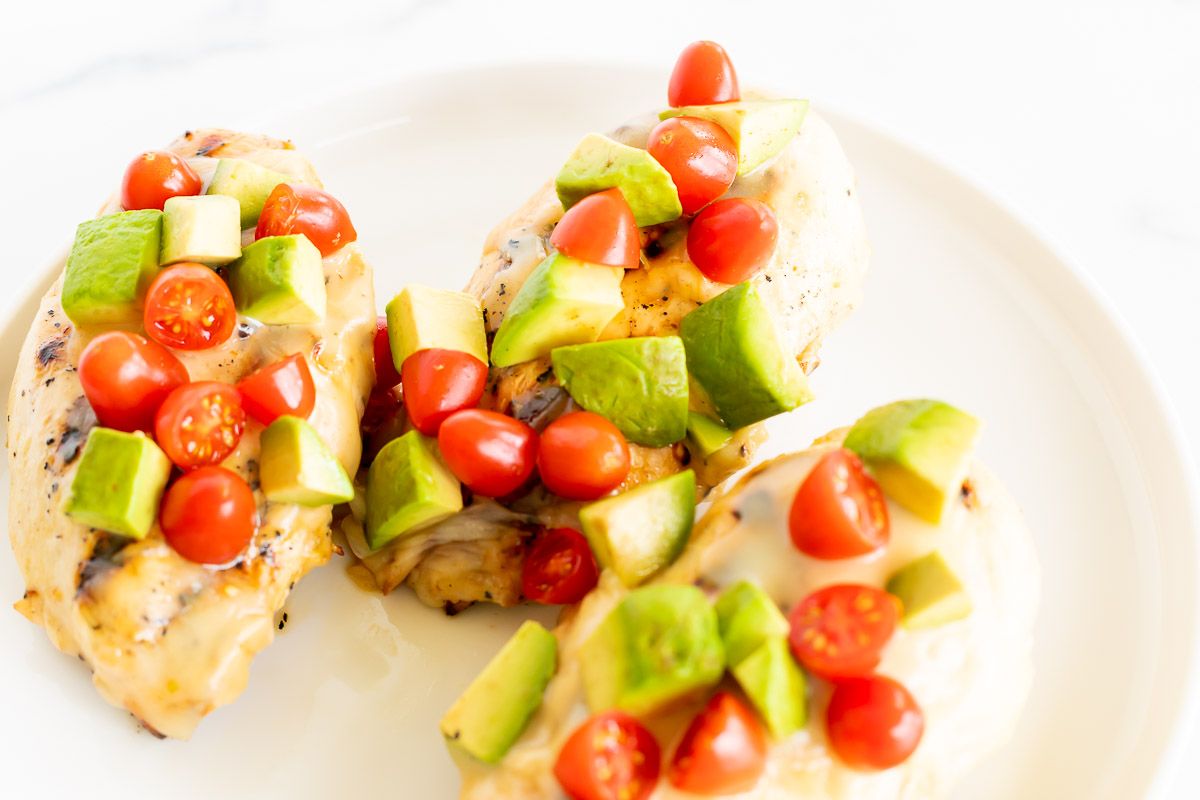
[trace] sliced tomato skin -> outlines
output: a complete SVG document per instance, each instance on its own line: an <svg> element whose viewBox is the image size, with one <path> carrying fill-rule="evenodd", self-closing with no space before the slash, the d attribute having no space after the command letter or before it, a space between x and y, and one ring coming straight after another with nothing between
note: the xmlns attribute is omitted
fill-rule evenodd
<svg viewBox="0 0 1200 800"><path fill-rule="evenodd" d="M738 164L738 150L733 140L723 128L708 120L685 116L670 118L659 123L649 134L647 150L670 174L677 188L684 214L694 214L727 191L735 178Z"/></svg>
<svg viewBox="0 0 1200 800"><path fill-rule="evenodd" d="M639 231L632 210L619 189L612 188L588 196L568 209L555 227L550 240L553 246L568 257L595 264L633 269L640 267L641 244Z"/></svg>
<svg viewBox="0 0 1200 800"><path fill-rule="evenodd" d="M623 712L609 711L592 717L577 728L564 743L554 766L554 774L566 794L573 800L647 800L654 791L661 771L661 749L653 734L635 718Z"/></svg>
<svg viewBox="0 0 1200 800"><path fill-rule="evenodd" d="M145 330L150 338L165 346L189 351L209 349L227 341L236 327L237 313L233 297L226 283L211 269L199 263L183 262L162 269L148 287L144 305L143 320Z"/></svg>
<svg viewBox="0 0 1200 800"><path fill-rule="evenodd" d="M494 411L479 409L466 409L453 414L444 421L438 431L438 444L443 458L453 473L474 493L490 497L503 497L521 488L531 477L536 464L539 443L536 431L525 423Z"/></svg>
<svg viewBox="0 0 1200 800"><path fill-rule="evenodd" d="M834 687L826 713L827 733L831 748L841 761L851 768L865 771L882 770L897 766L907 760L919 745L924 729L924 713L906 688L896 681L880 674L839 681Z"/></svg>
<svg viewBox="0 0 1200 800"><path fill-rule="evenodd" d="M401 376L393 362L388 334L387 317L378 315L376 325L376 330L373 342L373 351L376 380L376 389L389 389L401 383Z"/></svg>
<svg viewBox="0 0 1200 800"><path fill-rule="evenodd" d="M235 473L222 467L206 466L184 474L167 489L161 506L159 518L161 529L168 544L181 556L196 563L216 565L227 564L243 552L252 539L256 528L257 508L253 492L245 480Z"/></svg>
<svg viewBox="0 0 1200 800"><path fill-rule="evenodd" d="M249 415L264 425L269 425L281 416L287 415L307 419L315 407L316 389L307 360L300 354L294 354L254 371L237 384L243 407Z"/></svg>
<svg viewBox="0 0 1200 800"><path fill-rule="evenodd" d="M121 189L121 205L124 210L163 209L165 202L172 197L198 195L202 187L202 180L186 161L176 154L166 151L147 151L137 156L129 164L123 177Z"/></svg>
<svg viewBox="0 0 1200 800"><path fill-rule="evenodd" d="M234 451L244 430L246 417L238 390L233 385L210 381L191 383L178 387L164 400L157 413L155 424L155 438L160 447L176 466L188 470L220 463Z"/></svg>
<svg viewBox="0 0 1200 800"><path fill-rule="evenodd" d="M748 279L765 267L774 252L778 236L778 225L773 211L763 202L751 198L735 197L716 201L706 207L694 218L688 231L687 248L689 259L710 280L728 284L736 284Z"/></svg>
<svg viewBox="0 0 1200 800"><path fill-rule="evenodd" d="M86 397L101 425L123 431L153 431L156 412L172 390L188 382L188 370L177 357L164 347L139 335L122 331L102 333L90 341L81 354L78 370L80 382Z"/></svg>
<svg viewBox="0 0 1200 800"><path fill-rule="evenodd" d="M624 481L630 471L630 451L624 435L610 422L600 415L585 411L575 411L562 416L552 422L543 430L538 455L538 467L543 484L553 493L564 498L576 500L593 500L609 493Z"/></svg>
<svg viewBox="0 0 1200 800"><path fill-rule="evenodd" d="M737 101L741 98L736 73L727 52L716 42L702 40L689 44L680 55L671 74L668 90L668 103L673 107L714 104Z"/></svg>
<svg viewBox="0 0 1200 800"><path fill-rule="evenodd" d="M461 351L442 349L428 349L415 352L404 361L401 371L404 404L413 426L426 436L436 436L441 424L455 412L476 406L483 394L488 376L488 367L476 357Z"/></svg>
<svg viewBox="0 0 1200 800"><path fill-rule="evenodd" d="M836 680L869 674L878 666L884 648L894 633L899 615L898 601L885 591L871 586L856 584L835 584L818 589L796 605L789 616L790 628L789 640L793 654L804 667L819 677Z"/></svg>
<svg viewBox="0 0 1200 800"><path fill-rule="evenodd" d="M558 605L572 604L581 600L596 586L598 579L598 566L594 555L585 537L579 531L569 528L553 528L545 531L538 536L526 557L523 567L522 582L523 594L529 600L543 604Z"/></svg>
<svg viewBox="0 0 1200 800"><path fill-rule="evenodd" d="M728 795L749 791L757 784L765 768L767 749L767 736L755 713L731 693L723 691L716 693L690 723L674 754L668 772L668 779L673 786L690 793L708 796Z"/></svg>
<svg viewBox="0 0 1200 800"><path fill-rule="evenodd" d="M867 472L858 456L844 447L823 455L796 491L789 513L789 526L792 542L799 551L811 557L824 560L845 559L869 554L886 546L890 536L890 524L886 500L880 487Z"/></svg>
<svg viewBox="0 0 1200 800"><path fill-rule="evenodd" d="M271 236L304 234L325 258L358 238L357 233L344 206L330 194L314 187L297 184L278 184L267 199L255 230L255 240Z"/></svg>

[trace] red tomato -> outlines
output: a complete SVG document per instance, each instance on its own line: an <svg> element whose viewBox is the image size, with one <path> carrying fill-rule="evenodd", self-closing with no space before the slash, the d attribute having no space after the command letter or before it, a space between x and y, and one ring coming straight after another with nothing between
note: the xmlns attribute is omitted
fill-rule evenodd
<svg viewBox="0 0 1200 800"><path fill-rule="evenodd" d="M401 372L404 404L413 426L426 436L435 436L444 420L457 411L474 407L482 396L488 376L488 367L477 358L465 352L442 349L427 349L412 354L403 363Z"/></svg>
<svg viewBox="0 0 1200 800"><path fill-rule="evenodd" d="M130 163L124 175L121 190L121 205L126 210L156 209L162 210L166 200L175 196L192 196L200 194L202 183L201 179L185 160L172 153L164 151L149 151L139 155Z"/></svg>
<svg viewBox="0 0 1200 800"><path fill-rule="evenodd" d="M740 99L737 76L728 54L719 44L711 41L697 41L688 45L680 55L671 74L668 92L669 106L676 107L691 105L703 105L736 101Z"/></svg>
<svg viewBox="0 0 1200 800"><path fill-rule="evenodd" d="M670 174L677 188L684 214L693 214L726 192L735 178L738 162L738 150L733 140L723 128L710 121L686 116L664 120L653 129L648 140L647 150Z"/></svg>
<svg viewBox="0 0 1200 800"><path fill-rule="evenodd" d="M388 389L398 385L401 381L400 373L395 367L392 357L386 317L381 315L377 319L373 348L377 389Z"/></svg>
<svg viewBox="0 0 1200 800"><path fill-rule="evenodd" d="M537 538L525 559L522 578L523 594L527 599L544 604L571 604L579 601L596 586L598 578L597 562L587 540L580 532L570 528L554 528L546 531Z"/></svg>
<svg viewBox="0 0 1200 800"><path fill-rule="evenodd" d="M245 426L245 414L237 388L228 384L208 381L187 384L176 389L164 400L157 413L155 425L155 438L166 455L179 467L186 470L219 463L235 450Z"/></svg>
<svg viewBox="0 0 1200 800"><path fill-rule="evenodd" d="M537 459L538 439L536 431L525 423L497 412L477 409L466 409L453 414L442 423L437 438L441 454L453 473L474 493L490 497L501 497L514 492L526 483L532 474Z"/></svg>
<svg viewBox="0 0 1200 800"><path fill-rule="evenodd" d="M882 650L894 633L899 614L897 601L885 591L870 586L854 584L838 584L825 587L810 594L790 614L790 646L798 661L816 675L830 680L863 675L874 670L880 660Z"/></svg>
<svg viewBox="0 0 1200 800"><path fill-rule="evenodd" d="M160 526L167 542L178 554L191 561L206 564L226 564L242 553L253 537L256 525L256 504L253 493L246 481L232 471L216 466L206 466L184 474L167 489L160 511Z"/></svg>
<svg viewBox="0 0 1200 800"><path fill-rule="evenodd" d="M826 713L826 721L829 743L838 757L850 767L861 770L883 770L899 765L911 755L921 740L924 727L923 712L905 687L892 679L877 674L838 682L835 686Z"/></svg>
<svg viewBox="0 0 1200 800"><path fill-rule="evenodd" d="M879 486L866 472L860 459L851 451L843 448L830 452L822 457L798 489L791 506L789 520L792 542L802 552L817 559L841 559L864 555L885 546L889 538L889 520L886 502Z"/></svg>
<svg viewBox="0 0 1200 800"><path fill-rule="evenodd" d="M576 411L565 415L552 422L543 430L538 457L538 466L543 484L554 494L572 500L592 500L609 493L623 482L630 469L630 452L624 435L610 422L600 415L585 411Z"/></svg>
<svg viewBox="0 0 1200 800"><path fill-rule="evenodd" d="M316 393L311 371L305 358L300 354L295 354L253 372L237 384L243 407L248 414L264 425L269 425L280 416L288 415L306 419L312 412L315 405Z"/></svg>
<svg viewBox="0 0 1200 800"><path fill-rule="evenodd" d="M689 258L704 275L714 281L733 284L746 280L766 265L774 251L778 233L776 218L770 207L758 200L738 197L717 201L705 208L694 218L688 231L687 248Z"/></svg>
<svg viewBox="0 0 1200 800"><path fill-rule="evenodd" d="M225 282L211 269L201 264L186 262L170 266L160 271L151 283L146 294L143 318L144 326L149 337L165 346L186 350L201 350L216 346L226 341L236 327L237 313L231 292Z"/></svg>
<svg viewBox="0 0 1200 800"><path fill-rule="evenodd" d="M715 694L689 725L673 756L667 778L673 786L690 793L712 796L740 793L754 788L765 768L767 737L755 713L728 691Z"/></svg>
<svg viewBox="0 0 1200 800"><path fill-rule="evenodd" d="M157 410L172 390L188 381L188 373L183 364L166 348L139 335L121 331L115 331L98 335L83 349L79 364L79 377L83 390L101 425L123 431L152 431Z"/></svg>
<svg viewBox="0 0 1200 800"><path fill-rule="evenodd" d="M331 195L317 188L300 185L279 184L275 187L267 199L255 230L255 240L270 236L303 234L316 246L322 256L327 256L357 239L357 233L344 206Z"/></svg>
<svg viewBox="0 0 1200 800"><path fill-rule="evenodd" d="M566 256L595 264L635 269L640 266L640 235L633 213L619 189L613 188L587 196L569 209L555 226L550 243Z"/></svg>
<svg viewBox="0 0 1200 800"><path fill-rule="evenodd" d="M555 777L571 800L646 800L654 791L661 768L661 750L654 735L632 716L618 711L610 711L592 717L575 730L563 745L554 768Z"/></svg>
<svg viewBox="0 0 1200 800"><path fill-rule="evenodd" d="M366 404L360 426L363 433L368 436L383 428L385 424L389 423L402 413L402 403L395 388L385 388L378 386L371 392Z"/></svg>

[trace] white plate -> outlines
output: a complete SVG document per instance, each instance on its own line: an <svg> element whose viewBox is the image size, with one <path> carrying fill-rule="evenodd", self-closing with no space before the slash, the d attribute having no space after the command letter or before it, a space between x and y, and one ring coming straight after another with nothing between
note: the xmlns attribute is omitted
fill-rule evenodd
<svg viewBox="0 0 1200 800"><path fill-rule="evenodd" d="M819 399L776 425L771 451L796 449L876 403L910 395L934 395L962 405L987 420L983 454L1021 499L1037 538L1046 582L1037 636L1036 687L1016 737L962 785L959 798L1143 798L1162 770L1173 734L1190 700L1196 648L1197 517L1190 469L1156 384L1115 319L1084 281L1020 224L976 190L912 150L845 117L829 114L858 170L875 254L866 302L856 316L830 339L814 381ZM406 590L384 599L353 587L340 561L302 581L288 604L289 626L259 659L244 697L209 717L191 742L158 741L95 696L83 665L54 651L41 632L14 613L0 613L0 759L5 795L123 797L164 793L173 797L454 796L457 779L435 727L440 714L527 612L476 608L453 620L420 606ZM660 102L666 75L622 68L541 65L426 76L270 120L266 130L294 138L352 212L374 266L381 299L411 280L459 288L474 267L485 233L551 175L583 132L601 130ZM36 307L33 297L8 309L0 378L7 387L16 349ZM0 597L16 601L24 588L11 558L0 556ZM64 241L77 220L62 219Z"/></svg>

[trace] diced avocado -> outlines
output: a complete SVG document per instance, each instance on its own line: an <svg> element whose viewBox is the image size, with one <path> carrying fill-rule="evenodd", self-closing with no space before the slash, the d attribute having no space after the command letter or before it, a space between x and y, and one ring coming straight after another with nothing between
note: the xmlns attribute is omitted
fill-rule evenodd
<svg viewBox="0 0 1200 800"><path fill-rule="evenodd" d="M555 253L543 260L530 274L509 307L493 340L491 358L494 366L505 367L544 356L557 347L595 341L604 329L624 308L620 287L624 272L622 268L589 264Z"/></svg>
<svg viewBox="0 0 1200 800"><path fill-rule="evenodd" d="M638 716L649 714L702 693L716 684L723 675L725 663L715 612L703 592L694 586L662 584L644 587L631 591L597 628L581 649L582 677L588 704L594 713L617 707Z"/></svg>
<svg viewBox="0 0 1200 800"><path fill-rule="evenodd" d="M707 457L717 452L725 447L733 437L733 432L726 428L719 422L706 415L695 412L688 412L687 429L689 437L699 450L703 457Z"/></svg>
<svg viewBox="0 0 1200 800"><path fill-rule="evenodd" d="M230 265L228 282L238 311L265 324L283 325L316 323L323 320L326 312L326 290L322 260L318 249L303 235L263 237L243 249L241 258Z"/></svg>
<svg viewBox="0 0 1200 800"><path fill-rule="evenodd" d="M428 349L441 349L465 352L475 357L484 364L488 363L486 336L481 305L476 298L461 292L439 289L418 285L408 285L386 305L388 334L394 366L398 371L408 357L418 351Z"/></svg>
<svg viewBox="0 0 1200 800"><path fill-rule="evenodd" d="M801 729L806 723L806 680L790 651L787 640L781 636L768 639L731 669L733 676L776 738L784 738Z"/></svg>
<svg viewBox="0 0 1200 800"><path fill-rule="evenodd" d="M271 170L252 162L238 159L220 159L207 191L208 195L224 195L237 199L240 209L240 227L244 229L255 226L267 199L277 185L294 181L290 176Z"/></svg>
<svg viewBox="0 0 1200 800"><path fill-rule="evenodd" d="M380 450L369 468L366 494L367 512L366 537L368 545L374 550L397 538L444 519L461 510L463 504L460 484L453 474L444 466L434 451L434 442L414 430L390 442Z"/></svg>
<svg viewBox="0 0 1200 800"><path fill-rule="evenodd" d="M677 442L686 435L688 404L688 377L685 353L681 339L674 336L619 339L557 348L550 353L556 377L578 405L587 410L607 417L630 441L652 447L662 447Z"/></svg>
<svg viewBox="0 0 1200 800"><path fill-rule="evenodd" d="M556 179L556 191L565 210L589 195L614 187L618 187L632 210L637 226L644 227L677 219L683 214L678 192L669 172L645 150L623 144L599 134L589 134L581 141L562 168Z"/></svg>
<svg viewBox="0 0 1200 800"><path fill-rule="evenodd" d="M743 101L668 109L660 114L661 119L680 116L696 117L712 121L725 129L738 146L739 160L737 175L747 174L780 152L800 129L809 105L808 100L786 99Z"/></svg>
<svg viewBox="0 0 1200 800"><path fill-rule="evenodd" d="M353 486L342 465L317 432L309 423L295 416L285 415L279 417L262 432L260 440L261 448L259 471L261 488L268 501L313 506L350 502L354 495Z"/></svg>
<svg viewBox="0 0 1200 800"><path fill-rule="evenodd" d="M770 312L751 281L730 288L686 315L681 323L680 332L686 350L688 367L692 375L706 391L725 424L736 429L793 409L812 399L807 379L796 360L784 350Z"/></svg>
<svg viewBox="0 0 1200 800"><path fill-rule="evenodd" d="M930 523L938 524L947 506L960 495L980 426L977 419L958 409L938 400L916 399L897 402L871 410L856 423L846 437L845 446L859 455L870 468L885 493L902 506Z"/></svg>
<svg viewBox="0 0 1200 800"><path fill-rule="evenodd" d="M914 629L935 627L964 618L971 613L972 607L969 597L961 583L939 552L935 551L906 565L891 576L886 585L887 591L898 598L902 605L901 623L907 628Z"/></svg>
<svg viewBox="0 0 1200 800"><path fill-rule="evenodd" d="M521 734L542 702L544 691L556 668L557 642L553 634L534 621L526 621L454 703L440 722L440 729L449 746L459 748L483 762L493 764L501 760Z"/></svg>
<svg viewBox="0 0 1200 800"><path fill-rule="evenodd" d="M170 460L154 442L142 433L128 433L95 426L89 433L63 510L70 518L90 527L137 539L145 538L158 516L160 502L172 468Z"/></svg>
<svg viewBox="0 0 1200 800"><path fill-rule="evenodd" d="M67 261L61 299L64 312L78 326L127 324L141 321L144 293L158 271L162 211L149 209L116 213L83 222L77 227L75 239Z"/></svg>
<svg viewBox="0 0 1200 800"><path fill-rule="evenodd" d="M185 261L201 263L210 266L222 266L239 258L241 254L241 229L239 221L239 204L235 199L222 195L172 197L165 202L163 211L161 251L159 261L163 266Z"/></svg>
<svg viewBox="0 0 1200 800"><path fill-rule="evenodd" d="M694 473L689 469L667 477L640 485L624 493L596 501L583 507L579 513L583 531L601 565L612 569L627 587L634 587L672 562L679 555L687 541L694 523L696 487Z"/></svg>
<svg viewBox="0 0 1200 800"><path fill-rule="evenodd" d="M791 627L777 605L759 585L743 580L727 588L716 601L715 606L728 665L736 666L769 639L787 636Z"/></svg>

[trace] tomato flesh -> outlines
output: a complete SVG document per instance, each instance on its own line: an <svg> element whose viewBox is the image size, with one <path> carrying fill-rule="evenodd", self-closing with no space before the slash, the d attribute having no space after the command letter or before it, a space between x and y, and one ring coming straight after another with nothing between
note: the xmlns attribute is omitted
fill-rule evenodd
<svg viewBox="0 0 1200 800"><path fill-rule="evenodd" d="M668 102L673 107L692 105L703 105L737 101L740 97L737 76L729 56L718 43L710 41L697 41L688 45L680 55L671 74L668 91Z"/></svg>
<svg viewBox="0 0 1200 800"><path fill-rule="evenodd" d="M228 339L236 326L237 312L231 292L225 282L211 269L201 264L186 262L167 267L159 272L148 288L145 300L143 319L145 329L149 337L165 346L185 350L203 350L219 345Z"/></svg>
<svg viewBox="0 0 1200 800"><path fill-rule="evenodd" d="M376 329L373 344L373 351L376 380L376 389L389 389L401 383L401 376L393 361L388 333L387 318L379 315L376 322Z"/></svg>
<svg viewBox="0 0 1200 800"><path fill-rule="evenodd" d="M766 266L774 251L778 235L777 221L771 208L757 199L739 197L716 201L702 210L693 220L688 232L687 249L689 258L706 277L717 282L732 284L744 281Z"/></svg>
<svg viewBox="0 0 1200 800"><path fill-rule="evenodd" d="M598 566L594 555L586 539L580 532L570 528L554 528L546 531L537 538L525 559L522 577L523 594L527 599L544 604L573 604L580 600L595 587L598 579Z"/></svg>
<svg viewBox="0 0 1200 800"><path fill-rule="evenodd" d="M740 793L752 789L764 771L766 760L767 738L762 725L753 711L731 693L722 691L714 695L688 726L673 756L668 772L668 779L673 786L690 793L711 796Z"/></svg>
<svg viewBox="0 0 1200 800"><path fill-rule="evenodd" d="M314 187L300 185L280 184L275 187L267 199L255 230L255 240L271 236L303 234L317 247L323 257L329 255L357 239L357 233L344 206L330 194Z"/></svg>
<svg viewBox="0 0 1200 800"><path fill-rule="evenodd" d="M565 415L550 423L542 432L538 458L538 466L543 484L553 493L561 497L576 500L592 500L609 493L624 481L630 469L630 451L624 435L610 422L600 415L585 411L576 411Z"/></svg>
<svg viewBox="0 0 1200 800"><path fill-rule="evenodd" d="M789 522L791 539L798 550L814 558L829 560L850 558L871 553L886 545L891 533L886 501L880 487L866 472L859 457L848 449L841 448L828 453L821 458L798 489L790 509Z"/></svg>
<svg viewBox="0 0 1200 800"><path fill-rule="evenodd" d="M526 423L493 411L477 409L466 409L453 414L444 420L438 431L438 443L442 456L453 473L474 493L490 497L500 497L510 494L523 486L532 475L536 462L539 443L537 433Z"/></svg>
<svg viewBox="0 0 1200 800"><path fill-rule="evenodd" d="M897 601L885 591L870 586L855 584L835 584L813 592L794 608L789 616L791 649L799 662L816 675L829 679L838 679L868 674L877 667L883 650L895 631L899 613Z"/></svg>
<svg viewBox="0 0 1200 800"><path fill-rule="evenodd" d="M566 256L590 263L632 269L640 267L640 234L632 211L619 189L613 188L586 197L568 209L555 227L551 237L551 244Z"/></svg>
<svg viewBox="0 0 1200 800"><path fill-rule="evenodd" d="M245 414L238 389L230 384L207 381L187 384L176 389L164 400L157 413L155 424L155 438L166 455L179 467L186 470L219 463L231 454L237 446L245 426Z"/></svg>
<svg viewBox="0 0 1200 800"><path fill-rule="evenodd" d="M660 122L650 133L647 150L670 174L677 188L684 214L694 214L727 191L735 178L738 164L738 150L733 140L723 128L710 121L687 116L671 118Z"/></svg>
<svg viewBox="0 0 1200 800"><path fill-rule="evenodd" d="M253 492L244 479L232 471L216 466L206 466L184 474L166 490L159 516L160 526L167 542L178 554L191 561L204 564L226 564L243 552L254 536L257 510Z"/></svg>
<svg viewBox="0 0 1200 800"><path fill-rule="evenodd" d="M244 410L252 417L264 425L269 425L281 416L288 415L306 419L312 412L315 406L316 394L313 378L306 359L300 354L295 354L251 373L237 384Z"/></svg>
<svg viewBox="0 0 1200 800"><path fill-rule="evenodd" d="M79 364L79 379L85 395L101 425L123 431L152 431L159 406L174 389L188 382L188 374L184 365L166 348L139 335L122 331L113 331L96 336L83 350Z"/></svg>
<svg viewBox="0 0 1200 800"><path fill-rule="evenodd" d="M426 436L436 436L441 425L452 413L475 406L482 396L488 376L487 366L477 358L465 352L443 349L426 349L412 354L404 362L401 370L404 404L413 426Z"/></svg>
<svg viewBox="0 0 1200 800"><path fill-rule="evenodd" d="M177 155L166 151L148 151L137 156L128 166L123 178L121 190L121 205L126 210L161 209L170 197L199 195L202 187L202 180L186 161Z"/></svg>
<svg viewBox="0 0 1200 800"><path fill-rule="evenodd" d="M573 800L646 800L654 791L661 769L661 750L653 734L633 717L623 712L611 711L593 716L574 731L564 744L555 763L554 774L566 794Z"/></svg>
<svg viewBox="0 0 1200 800"><path fill-rule="evenodd" d="M859 770L883 770L899 765L909 758L920 742L924 728L923 712L913 697L903 685L885 676L874 675L842 681L835 685L826 713L828 739L834 752L846 765Z"/></svg>

